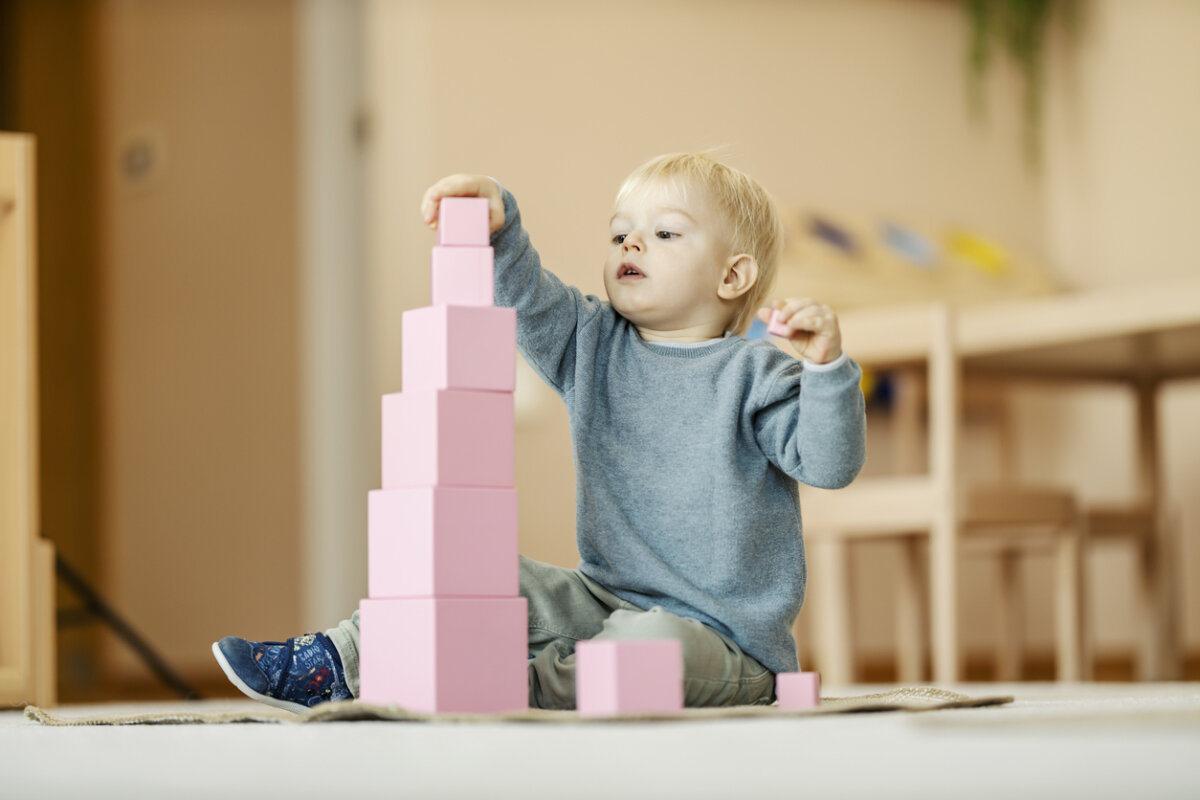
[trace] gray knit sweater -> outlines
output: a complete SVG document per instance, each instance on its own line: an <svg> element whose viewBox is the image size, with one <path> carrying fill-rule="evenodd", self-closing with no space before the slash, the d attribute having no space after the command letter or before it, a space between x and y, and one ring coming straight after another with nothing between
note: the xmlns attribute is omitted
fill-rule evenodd
<svg viewBox="0 0 1200 800"><path fill-rule="evenodd" d="M732 336L702 348L674 348L648 343L609 304L566 285L543 267L522 225L514 196L505 190L506 225L491 237L496 255L496 303L518 309L518 349L536 372L563 398L569 412L574 444L577 488L577 538L582 572L633 604L646 609L656 606L700 621L725 634L774 673L798 669L792 626L803 601L806 573L796 481L830 489L848 484L862 467L865 451L865 420L859 367L851 360L830 371L803 370L802 363L764 341Z"/></svg>

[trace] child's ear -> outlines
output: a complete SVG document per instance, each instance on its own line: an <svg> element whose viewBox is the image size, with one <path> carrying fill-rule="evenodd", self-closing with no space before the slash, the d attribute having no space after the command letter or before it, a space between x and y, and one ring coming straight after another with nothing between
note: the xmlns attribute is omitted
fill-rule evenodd
<svg viewBox="0 0 1200 800"><path fill-rule="evenodd" d="M722 281L718 288L718 297L727 300L732 300L742 296L754 286L758 278L758 265L754 257L748 254L740 254L731 257L726 266Z"/></svg>

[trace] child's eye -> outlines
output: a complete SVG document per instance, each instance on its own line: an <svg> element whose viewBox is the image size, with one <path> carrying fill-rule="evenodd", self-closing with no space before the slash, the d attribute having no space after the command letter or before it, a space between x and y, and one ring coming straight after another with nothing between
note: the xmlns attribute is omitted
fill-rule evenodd
<svg viewBox="0 0 1200 800"><path fill-rule="evenodd" d="M661 239L669 239L677 237L679 234L673 232L667 231L657 231L656 236Z"/></svg>
<svg viewBox="0 0 1200 800"><path fill-rule="evenodd" d="M612 242L615 244L619 244L623 243L624 239L625 239L627 234L617 234L612 237Z"/></svg>

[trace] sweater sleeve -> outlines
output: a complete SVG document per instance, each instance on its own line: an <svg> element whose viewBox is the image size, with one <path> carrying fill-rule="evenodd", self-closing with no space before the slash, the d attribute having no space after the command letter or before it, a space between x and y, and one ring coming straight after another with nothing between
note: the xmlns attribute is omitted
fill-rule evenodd
<svg viewBox="0 0 1200 800"><path fill-rule="evenodd" d="M755 432L759 446L770 461L794 479L819 488L840 488L846 486L857 476L865 461L865 406L860 386L861 368L850 359L835 369L826 371L801 371L798 364L776 372L761 401L761 405L755 417Z"/></svg>
<svg viewBox="0 0 1200 800"><path fill-rule="evenodd" d="M522 225L515 197L504 189L505 223L491 238L495 253L495 293L497 305L516 307L518 318L517 340L520 351L532 368L561 395L572 391L580 330L593 323L600 315L603 304L597 297L584 295L577 288L565 285L556 275L541 266L540 258Z"/></svg>

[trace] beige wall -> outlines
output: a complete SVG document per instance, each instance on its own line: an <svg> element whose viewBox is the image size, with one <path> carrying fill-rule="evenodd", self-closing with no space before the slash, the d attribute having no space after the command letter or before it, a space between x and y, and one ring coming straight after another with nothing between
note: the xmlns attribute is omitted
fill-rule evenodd
<svg viewBox="0 0 1200 800"><path fill-rule="evenodd" d="M1146 0L1133 4L1116 0L1094 0L1086 4L1077 36L1057 35L1051 44L1046 125L1047 250L1070 283L1084 286L1119 285L1155 277L1167 278L1195 274L1200 263L1197 247L1189 246L1200 202L1200 45L1200 4L1187 0Z"/></svg>
<svg viewBox="0 0 1200 800"><path fill-rule="evenodd" d="M299 478L295 42L295 8L286 0L245 3L234 0L111 0L100 5L100 142L102 230L101 317L101 462L104 583L112 600L177 666L199 678L218 677L209 650L211 641L229 633L272 639L296 634L299 602ZM132 142L148 141L154 166L140 178L121 169ZM141 674L123 648L113 647L114 663L129 676Z"/></svg>

